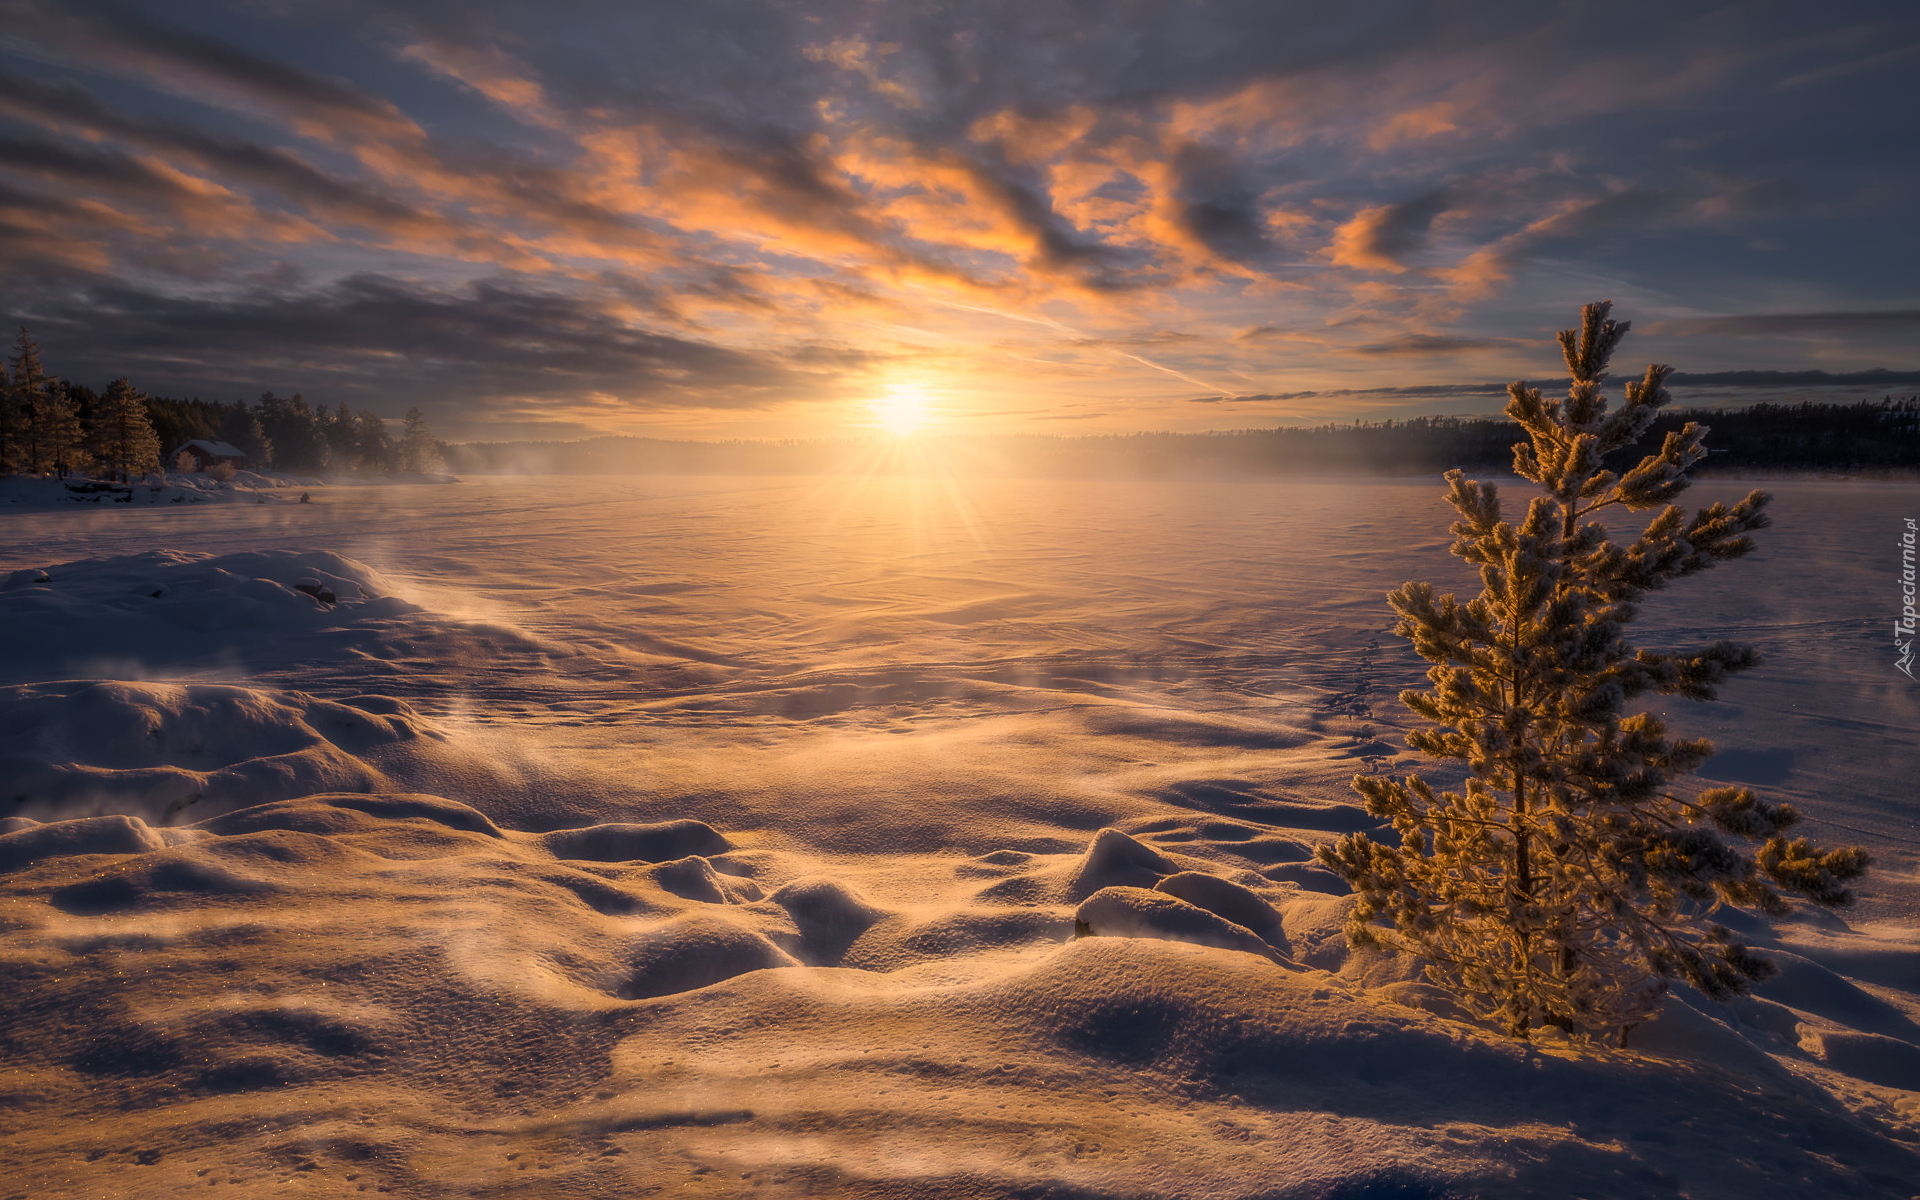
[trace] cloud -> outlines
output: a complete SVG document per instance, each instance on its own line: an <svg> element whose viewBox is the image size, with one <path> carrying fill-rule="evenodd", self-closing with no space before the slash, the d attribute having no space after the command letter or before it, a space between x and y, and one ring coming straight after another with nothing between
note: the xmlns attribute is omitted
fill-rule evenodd
<svg viewBox="0 0 1920 1200"><path fill-rule="evenodd" d="M279 58L254 53L227 41L147 19L132 10L69 0L54 4L33 0L11 0L7 13L14 34L36 37L40 45L58 56L90 62L112 62L117 72L140 74L165 87L207 96L226 104L256 107L263 103L276 107L310 136L416 140L424 136L422 129L389 100L368 94L339 79Z"/></svg>
<svg viewBox="0 0 1920 1200"><path fill-rule="evenodd" d="M1868 335L1920 335L1920 308L1901 309L1736 315L1669 319L1649 324L1648 332L1681 336L1706 335L1749 337L1822 338Z"/></svg>
<svg viewBox="0 0 1920 1200"><path fill-rule="evenodd" d="M1892 385L1920 383L1920 370L1897 370L1876 369L1856 372L1828 372L1820 370L1792 371L1764 370L1691 373L1675 371L1668 379L1677 386L1750 388L1813 387L1865 387L1869 389Z"/></svg>
<svg viewBox="0 0 1920 1200"><path fill-rule="evenodd" d="M1508 348L1514 344L1511 339L1484 338L1423 334L1409 334L1390 341L1349 347L1345 353L1375 357L1398 356L1422 356L1457 353L1476 350Z"/></svg>
<svg viewBox="0 0 1920 1200"><path fill-rule="evenodd" d="M1779 90L1793 89L1878 70L1920 55L1920 42L1914 42L1848 61L1799 73L1781 80L1774 86Z"/></svg>
<svg viewBox="0 0 1920 1200"><path fill-rule="evenodd" d="M1409 201L1365 209L1335 231L1327 256L1337 265L1399 274L1409 270L1405 259L1425 247L1429 231L1435 219L1449 207L1445 193L1436 191Z"/></svg>
<svg viewBox="0 0 1920 1200"><path fill-rule="evenodd" d="M1272 253L1268 223L1259 200L1260 189L1233 156L1218 147L1183 141L1175 147L1166 165L1170 181L1167 220L1175 231L1216 259L1237 264L1257 263Z"/></svg>
<svg viewBox="0 0 1920 1200"><path fill-rule="evenodd" d="M403 236L419 236L450 231L447 223L378 192L343 181L287 151L236 138L216 136L184 126L130 117L110 109L93 93L71 82L56 83L19 76L0 75L0 111L48 129L74 131L94 140L111 139L174 155L226 179L272 188L278 195L310 212L365 229Z"/></svg>
<svg viewBox="0 0 1920 1200"><path fill-rule="evenodd" d="M1536 299L1570 308L1600 281L1659 292L1665 311L1713 311L1726 296L1824 296L1846 313L1906 303L1872 278L1907 235L1896 198L1920 185L1911 157L1859 151L1920 136L1884 56L1915 44L1920 21L1903 18L1836 32L1809 10L1598 9L1412 0L1306 12L1254 0L1122 5L1091 24L1072 0L989 0L965 10L927 0L826 0L804 6L568 4L563 17L503 1L169 6L156 0L0 0L0 258L23 316L64 320L77 363L136 351L178 391L221 389L264 372L283 387L374 389L381 366L430 395L577 401L590 424L633 404L758 412L883 363L914 366L982 396L1017 382L1039 404L1095 395L1110 419L1151 412L1140 396L1217 381L1259 396L1394 379L1409 358L1446 354L1462 374L1492 374ZM157 313L146 343L76 308L79 296L151 298ZM1838 315L1755 328L1792 341L1905 334ZM554 358L472 312L483 292L519 322L556 330ZM419 321L424 350L374 325ZM1738 334L1740 328L1666 324L1663 331ZM1743 248L1761 236L1787 251L1756 257ZM1128 355L1151 329L1183 333ZM1846 89L1804 86L1843 73Z"/></svg>
<svg viewBox="0 0 1920 1200"><path fill-rule="evenodd" d="M150 391L210 391L231 400L269 388L300 388L318 400L348 398L394 408L417 402L430 411L462 405L511 411L599 395L601 406L630 415L665 407L748 409L820 397L840 379L873 365L874 355L847 347L819 346L752 352L637 328L588 299L497 280L458 289L431 289L380 276L357 276L320 290L288 294L266 290L220 299L183 299L129 288L95 287L63 308L8 314L11 322L29 321L52 357L66 362L68 375L136 374Z"/></svg>

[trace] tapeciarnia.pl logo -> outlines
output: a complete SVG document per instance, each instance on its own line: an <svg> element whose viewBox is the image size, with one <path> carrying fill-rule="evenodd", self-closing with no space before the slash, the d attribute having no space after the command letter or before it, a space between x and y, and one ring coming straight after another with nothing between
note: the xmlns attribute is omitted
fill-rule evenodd
<svg viewBox="0 0 1920 1200"><path fill-rule="evenodd" d="M1901 616L1895 623L1895 647L1898 654L1895 666L1910 678L1914 678L1915 653L1916 611L1916 535L1920 530L1914 518L1907 518L1901 540L1901 554L1902 568L1900 577L1902 598Z"/></svg>

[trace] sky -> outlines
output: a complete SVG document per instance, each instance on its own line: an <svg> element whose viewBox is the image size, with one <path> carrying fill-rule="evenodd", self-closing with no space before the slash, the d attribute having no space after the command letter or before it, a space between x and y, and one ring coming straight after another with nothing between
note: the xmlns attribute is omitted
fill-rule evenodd
<svg viewBox="0 0 1920 1200"><path fill-rule="evenodd" d="M1920 372L1920 7L1888 2L1248 2L573 0L202 0L104 5L82 0L0 0L0 318L31 327L53 372L96 387L121 374L155 394L237 401L269 390L396 415L415 405L450 440L565 439L604 434L702 438L846 437L919 407L945 431L1069 433L1242 428L1499 408L1485 384L1562 377L1550 335L1603 297L1635 326L1616 371L1664 361L1695 377L1681 398L1776 399L1808 394L1804 374L1728 380L1726 372ZM1901 392L1858 380L1834 395Z"/></svg>

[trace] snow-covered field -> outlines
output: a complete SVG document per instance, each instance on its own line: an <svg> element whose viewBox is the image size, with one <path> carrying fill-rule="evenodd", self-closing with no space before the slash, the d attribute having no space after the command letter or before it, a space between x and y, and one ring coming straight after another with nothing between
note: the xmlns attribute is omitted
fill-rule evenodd
<svg viewBox="0 0 1920 1200"><path fill-rule="evenodd" d="M1920 701L1894 663L1900 527L1920 506L1912 484L1782 481L1760 554L1687 581L1649 607L1640 640L1655 646L1745 636L1769 659L1712 705L1673 705L1678 727L1717 740L1707 777L1757 784L1803 808L1817 837L1871 846L1879 868L1847 917L1741 922L1783 969L1737 1006L1678 1001L1624 1053L1508 1040L1457 1020L1405 962L1345 950L1340 883L1307 862L1313 845L1368 822L1345 781L1356 771L1412 768L1396 694L1423 666L1396 637L1381 593L1409 576L1460 586L1438 481L1120 482L655 478L478 480L457 487L325 489L310 504L130 505L0 513L0 1105L0 1198L183 1195L1071 1197L1886 1196L1920 1195L1920 860L1912 785ZM1689 500L1735 495L1746 485L1705 483Z"/></svg>

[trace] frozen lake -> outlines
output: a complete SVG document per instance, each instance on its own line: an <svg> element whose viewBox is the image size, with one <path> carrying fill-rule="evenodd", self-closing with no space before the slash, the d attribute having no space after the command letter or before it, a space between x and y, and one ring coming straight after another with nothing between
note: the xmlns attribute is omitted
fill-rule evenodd
<svg viewBox="0 0 1920 1200"><path fill-rule="evenodd" d="M315 502L0 513L0 570L47 568L49 584L0 592L9 645L0 667L15 788L191 831L115 825L64 857L20 868L0 898L19 1064L8 1077L41 1196L151 1195L306 1178L344 1196L369 1183L409 1195L596 1194L626 1186L690 1195L1015 1196L1908 1195L1920 1127L1920 832L1911 787L1920 699L1893 662L1901 526L1920 511L1920 488L1872 482L1782 481L1757 554L1684 581L1648 606L1637 641L1657 649L1743 637L1767 657L1712 704L1669 705L1676 729L1716 740L1705 774L1794 801L1819 839L1867 843L1879 862L1850 925L1790 924L1766 942L1790 967L1750 1010L1684 1010L1636 1057L1525 1048L1441 1018L1399 967L1346 956L1339 895L1303 859L1355 820L1354 772L1415 770L1396 693L1422 678L1382 596L1408 577L1467 591L1438 480L1047 481L876 478L476 478L455 486L318 488ZM1071 939L1073 904L1101 885L1149 886L1173 871L1235 879L1274 920L1256 954L1132 936ZM323 608L287 589L310 573L347 598ZM1706 482L1690 503L1741 495L1750 484Z"/></svg>
<svg viewBox="0 0 1920 1200"><path fill-rule="evenodd" d="M1172 773L1262 775L1261 728L1288 749L1287 781L1345 801L1359 731L1404 725L1395 694L1425 668L1392 629L1383 593L1409 577L1470 591L1474 578L1446 552L1451 516L1437 480L1252 482L652 477L473 478L458 486L328 488L317 504L0 515L0 565L9 568L167 549L207 553L296 548L330 550L376 567L433 611L528 632L533 639L476 658L289 656L286 651L159 664L154 675L260 679L326 695L378 690L477 721L542 727L546 744L608 763L648 751L643 790L663 803L710 784L678 777L739 744L760 751L726 770L751 790L773 750L792 760L771 788L817 771L831 775L879 755L873 771L954 776L1032 769L1039 791L1112 783L1114 725L1155 744ZM1706 774L1784 790L1813 818L1875 839L1886 866L1877 894L1911 872L1919 842L1909 774L1920 727L1920 692L1892 666L1900 521L1920 509L1920 489L1896 482L1699 483L1686 498L1696 505L1765 485L1777 496L1756 554L1684 581L1649 603L1638 642L1672 649L1730 636L1757 642L1767 662L1725 688L1721 703L1669 708L1684 729L1713 737L1723 755ZM0 674L7 682L47 677L38 661Z"/></svg>

